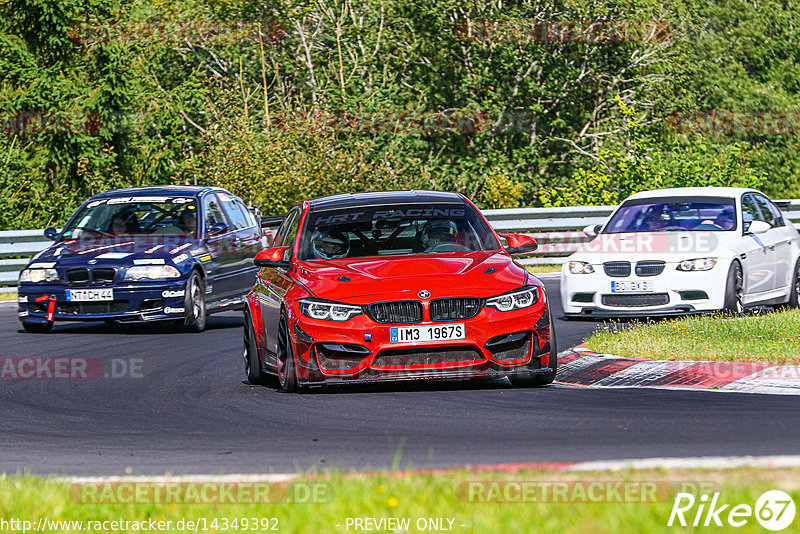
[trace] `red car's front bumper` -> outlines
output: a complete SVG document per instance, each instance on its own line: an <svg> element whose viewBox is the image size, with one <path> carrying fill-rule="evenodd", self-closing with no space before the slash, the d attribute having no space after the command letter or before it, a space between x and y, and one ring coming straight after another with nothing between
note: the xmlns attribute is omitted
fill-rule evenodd
<svg viewBox="0 0 800 534"><path fill-rule="evenodd" d="M464 324L465 335L464 339L418 343L390 342L390 329L399 325L378 323L366 315L359 315L346 322L335 322L311 319L301 314L296 302L289 311L289 329L298 363L298 382L305 385L393 380L486 378L509 376L526 377L553 372L550 367L551 337L548 307L544 291L540 290L539 301L526 309L503 312L484 306L474 318L450 321ZM414 326L441 325L440 322L424 321Z"/></svg>

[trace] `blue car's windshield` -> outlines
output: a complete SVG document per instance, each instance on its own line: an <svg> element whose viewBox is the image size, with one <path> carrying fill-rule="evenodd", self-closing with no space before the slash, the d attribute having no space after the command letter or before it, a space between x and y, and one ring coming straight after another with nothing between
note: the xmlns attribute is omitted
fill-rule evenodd
<svg viewBox="0 0 800 534"><path fill-rule="evenodd" d="M666 198L662 199L640 199L623 203L603 229L604 233L653 232L662 231L727 231L736 229L735 205L733 199L723 198L698 198L691 199Z"/></svg>
<svg viewBox="0 0 800 534"><path fill-rule="evenodd" d="M85 205L64 229L61 239L83 239L100 236L178 236L191 238L197 236L197 204L195 199L190 197L129 197L94 200Z"/></svg>

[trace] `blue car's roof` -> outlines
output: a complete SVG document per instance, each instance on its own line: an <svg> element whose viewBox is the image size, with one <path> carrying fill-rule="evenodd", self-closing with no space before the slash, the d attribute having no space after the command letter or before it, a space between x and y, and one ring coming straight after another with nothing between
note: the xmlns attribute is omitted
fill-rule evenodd
<svg viewBox="0 0 800 534"><path fill-rule="evenodd" d="M410 190L412 191L394 191L342 194L321 198L309 201L310 211L337 209L357 207L402 204L452 203L464 204L465 200L462 196L456 193L448 192Z"/></svg>
<svg viewBox="0 0 800 534"><path fill-rule="evenodd" d="M214 190L223 191L222 189L213 187L180 185L168 185L164 186L154 186L113 190L104 192L95 195L90 199L113 198L144 195L149 196L157 196L162 195L195 197L205 192Z"/></svg>

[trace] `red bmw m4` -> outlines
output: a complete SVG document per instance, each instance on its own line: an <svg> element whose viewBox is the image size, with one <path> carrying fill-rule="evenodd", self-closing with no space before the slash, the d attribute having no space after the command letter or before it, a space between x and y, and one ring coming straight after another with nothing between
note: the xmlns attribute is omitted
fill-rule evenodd
<svg viewBox="0 0 800 534"><path fill-rule="evenodd" d="M253 262L261 269L245 306L244 345L245 368L250 384L276 382L287 391L332 384L427 379L507 378L516 386L538 386L552 383L557 371L556 345L544 285L513 260L511 255L530 252L536 248L535 240L525 235L504 235L506 248L479 210L461 194L426 191L405 191L338 195L304 202L288 212L270 248L259 253Z"/></svg>

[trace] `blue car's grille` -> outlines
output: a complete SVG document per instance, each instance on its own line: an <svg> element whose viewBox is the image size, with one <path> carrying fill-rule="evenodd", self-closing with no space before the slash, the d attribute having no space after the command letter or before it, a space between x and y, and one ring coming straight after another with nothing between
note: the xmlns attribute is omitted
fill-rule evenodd
<svg viewBox="0 0 800 534"><path fill-rule="evenodd" d="M107 267L97 267L92 269L84 268L78 268L68 269L65 274L66 280L68 284L77 285L93 284L100 285L106 285L114 282L116 275L116 269Z"/></svg>

